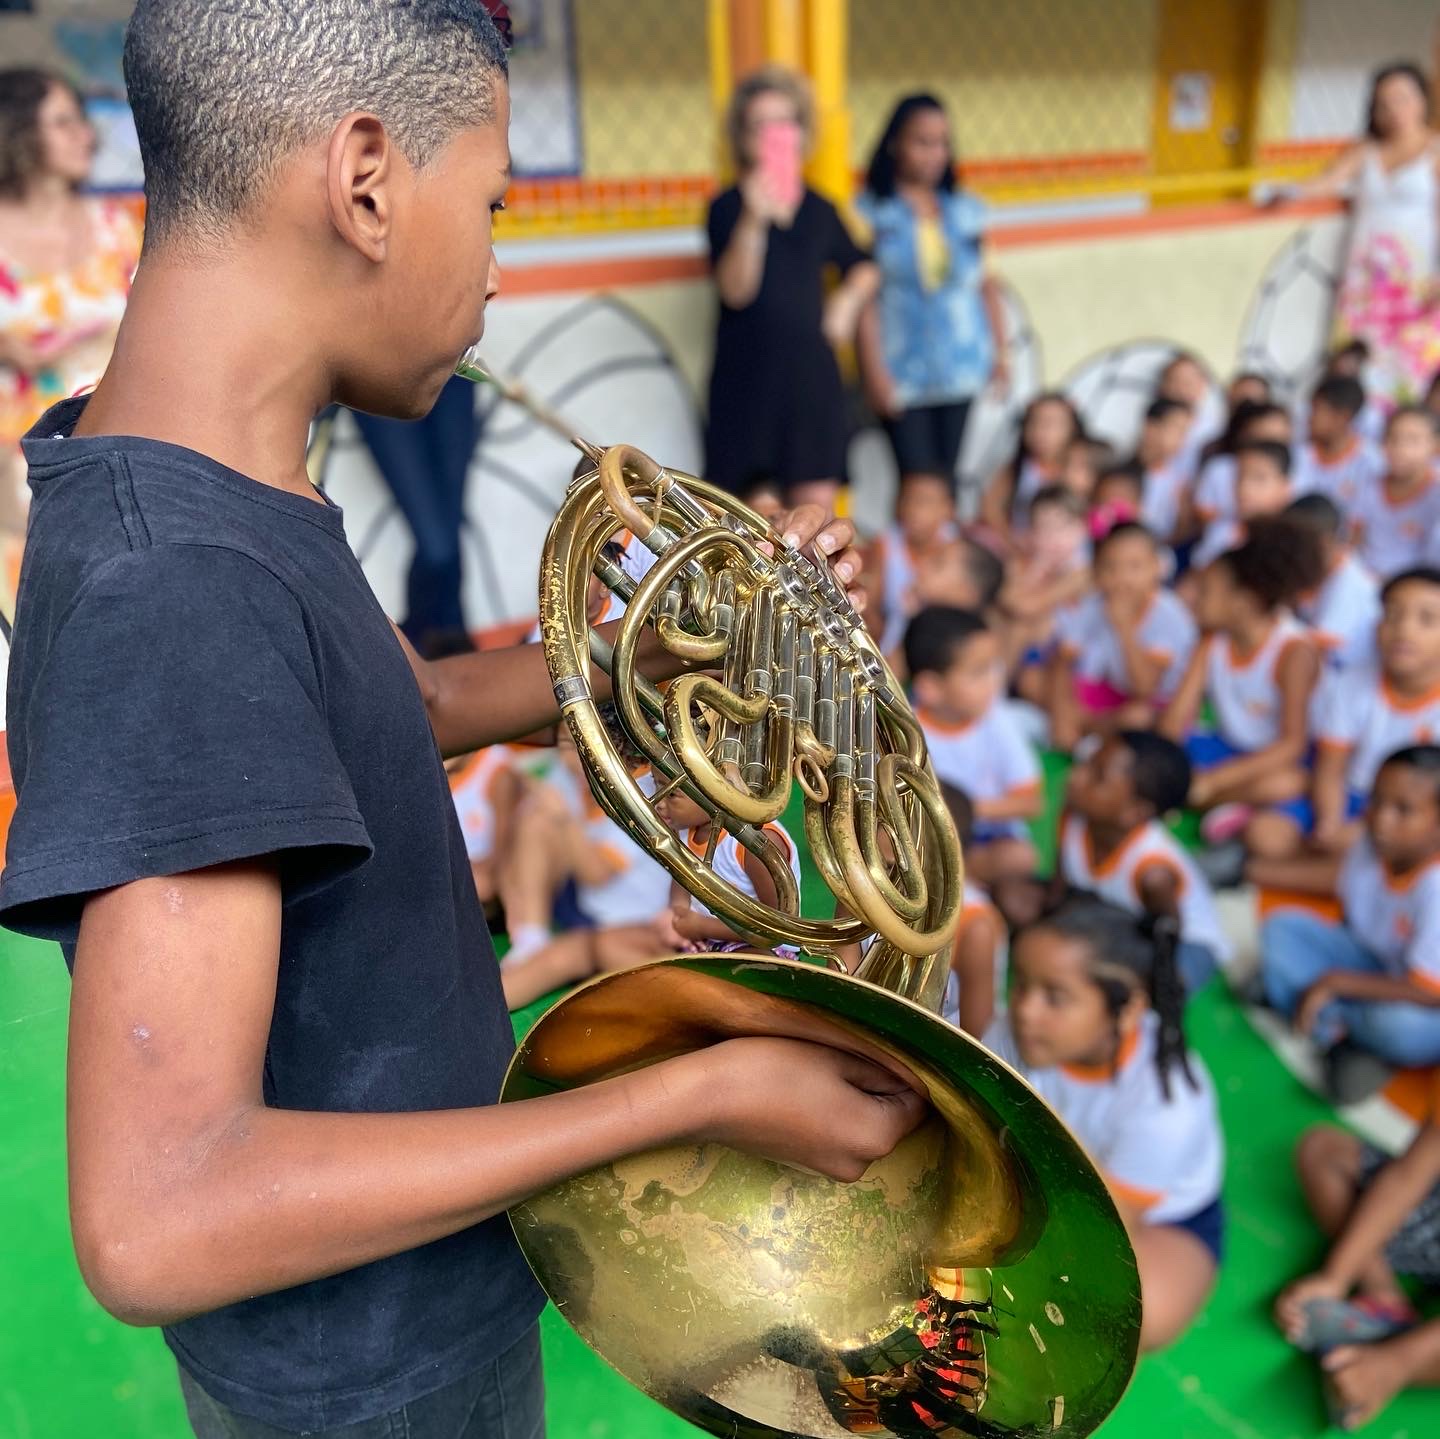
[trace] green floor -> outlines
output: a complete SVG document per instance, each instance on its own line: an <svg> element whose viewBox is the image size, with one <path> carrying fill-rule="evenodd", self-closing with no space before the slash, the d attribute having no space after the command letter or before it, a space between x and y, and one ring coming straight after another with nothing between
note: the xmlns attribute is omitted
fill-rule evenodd
<svg viewBox="0 0 1440 1439"><path fill-rule="evenodd" d="M67 978L57 950L0 932L0 1280L0 1439L183 1439L187 1435L171 1362L157 1333L126 1329L101 1312L82 1287L68 1241L64 1164L63 1081ZM1319 1256L1289 1169L1289 1152L1301 1129L1328 1116L1324 1107L1292 1079L1217 984L1195 1002L1190 1031L1216 1077L1229 1144L1226 1198L1230 1223L1223 1279L1205 1314L1179 1345L1142 1363L1128 1395L1103 1431L1108 1439L1202 1439L1223 1434L1252 1439L1300 1439L1326 1432L1314 1367L1282 1343L1267 1318L1269 1300L1283 1282ZM544 1319L551 1439L674 1439L691 1430L623 1383L583 1346L551 1310ZM1425 1439L1440 1433L1440 1395L1413 1395L1396 1404L1364 1433L1385 1439ZM539 1010L519 1016L523 1027Z"/></svg>

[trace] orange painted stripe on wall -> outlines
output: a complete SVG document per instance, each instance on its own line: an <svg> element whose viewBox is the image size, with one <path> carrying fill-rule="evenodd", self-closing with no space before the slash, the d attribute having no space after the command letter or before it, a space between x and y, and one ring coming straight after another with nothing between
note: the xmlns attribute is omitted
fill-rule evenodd
<svg viewBox="0 0 1440 1439"><path fill-rule="evenodd" d="M1323 160L1337 154L1354 142L1349 138L1315 139L1273 141L1262 143L1257 149L1257 160L1261 165L1280 164L1291 162Z"/></svg>
<svg viewBox="0 0 1440 1439"><path fill-rule="evenodd" d="M987 234L987 241L998 250L1225 227L1274 220L1277 215L1241 201L1170 209L1131 215L1093 216L1025 226L997 226ZM502 267L501 297L531 296L580 290L585 291L706 278L710 268L704 255L633 257ZM1336 213L1342 208L1334 201L1316 201L1287 207L1283 213L1286 218L1311 218Z"/></svg>

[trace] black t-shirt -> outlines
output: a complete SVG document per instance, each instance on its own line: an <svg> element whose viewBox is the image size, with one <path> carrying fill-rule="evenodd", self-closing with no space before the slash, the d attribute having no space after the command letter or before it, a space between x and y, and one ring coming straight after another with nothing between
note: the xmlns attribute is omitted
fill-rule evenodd
<svg viewBox="0 0 1440 1439"><path fill-rule="evenodd" d="M306 1111L393 1112L493 1104L514 1044L494 958L428 715L405 656L346 542L340 509L265 486L189 450L126 436L67 438L84 407L83 399L56 406L26 441L33 498L9 673L8 741L18 800L0 890L0 921L20 932L58 940L70 964L85 896L138 879L269 854L279 863L284 899L277 991L263 1077L267 1105ZM522 1335L543 1302L503 1215L438 1242L341 1274L176 1324L165 1335L181 1363L216 1400L275 1425L305 1431L372 1418L452 1381Z"/></svg>
<svg viewBox="0 0 1440 1439"><path fill-rule="evenodd" d="M867 257L852 239L833 204L808 188L789 227L768 227L762 280L754 300L741 309L719 306L714 362L708 396L705 477L740 494L759 479L777 480L782 486L844 475L849 427L838 365L821 328L827 271L847 272ZM707 226L712 265L729 246L743 209L739 190L732 187L716 197L709 210Z"/></svg>
<svg viewBox="0 0 1440 1439"><path fill-rule="evenodd" d="M832 203L807 188L790 226L769 226L760 288L750 304L737 310L721 303L718 342L722 348L732 346L743 353L756 344L798 349L827 345L821 331L826 269L832 265L842 276L868 256L855 242ZM732 187L715 197L707 215L707 231L712 267L727 249L743 210L739 188Z"/></svg>

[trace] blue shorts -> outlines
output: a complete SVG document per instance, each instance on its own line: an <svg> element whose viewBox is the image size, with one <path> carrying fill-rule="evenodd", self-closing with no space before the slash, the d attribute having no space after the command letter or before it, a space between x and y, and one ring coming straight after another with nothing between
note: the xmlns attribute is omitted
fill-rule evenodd
<svg viewBox="0 0 1440 1439"><path fill-rule="evenodd" d="M1296 799L1272 807L1275 812L1286 815L1293 821L1304 835L1308 836L1314 832L1314 810L1309 796L1302 796ZM1366 797L1353 791L1346 794L1345 819L1347 823L1362 817L1366 809Z"/></svg>
<svg viewBox="0 0 1440 1439"><path fill-rule="evenodd" d="M1004 840L1017 840L1029 842L1030 836L1029 830L1024 821L1016 819L1009 820L977 821L973 825L972 844L984 845Z"/></svg>
<svg viewBox="0 0 1440 1439"><path fill-rule="evenodd" d="M1236 747L1218 733L1192 733L1185 741L1184 747L1193 769L1198 772L1204 773L1232 760L1245 757L1249 752Z"/></svg>
<svg viewBox="0 0 1440 1439"><path fill-rule="evenodd" d="M1187 738L1185 748L1194 770L1203 773L1234 759L1245 757L1249 752L1239 749L1217 733L1196 733ZM1313 833L1314 823L1313 807L1308 794L1288 801L1268 806L1269 811L1283 815L1292 820L1305 836ZM1365 813L1366 799L1360 794L1351 791L1347 796L1345 817L1347 822L1361 817ZM1306 755L1305 767L1311 768L1312 756Z"/></svg>
<svg viewBox="0 0 1440 1439"><path fill-rule="evenodd" d="M1224 1214L1222 1201L1218 1198L1201 1210L1182 1220L1168 1221L1168 1226L1183 1230L1191 1234L1201 1242L1211 1254L1218 1266L1221 1262L1223 1250Z"/></svg>

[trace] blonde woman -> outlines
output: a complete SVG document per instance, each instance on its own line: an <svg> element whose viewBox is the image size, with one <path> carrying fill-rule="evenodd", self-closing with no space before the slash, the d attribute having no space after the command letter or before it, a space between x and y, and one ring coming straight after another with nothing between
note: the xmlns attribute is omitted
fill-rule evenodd
<svg viewBox="0 0 1440 1439"><path fill-rule="evenodd" d="M771 66L743 80L732 98L728 123L738 181L713 201L707 218L710 250L720 303L714 365L710 384L706 477L741 496L768 484L780 487L790 504L813 502L831 506L843 478L848 429L840 375L832 346L853 338L861 310L878 289L879 272L852 238L833 205L803 183L800 166L813 129L809 96L798 76ZM827 276L832 271L839 281L827 294Z"/></svg>

